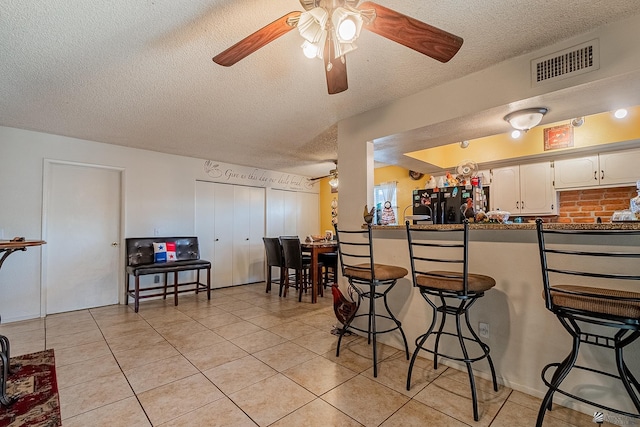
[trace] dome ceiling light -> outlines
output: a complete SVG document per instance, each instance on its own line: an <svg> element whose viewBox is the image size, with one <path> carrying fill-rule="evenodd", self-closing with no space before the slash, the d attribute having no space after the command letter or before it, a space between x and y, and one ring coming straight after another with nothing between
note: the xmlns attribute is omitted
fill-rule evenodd
<svg viewBox="0 0 640 427"><path fill-rule="evenodd" d="M508 114L503 118L516 130L526 132L540 123L543 117L548 112L548 108L540 107L538 108L530 108L519 110Z"/></svg>

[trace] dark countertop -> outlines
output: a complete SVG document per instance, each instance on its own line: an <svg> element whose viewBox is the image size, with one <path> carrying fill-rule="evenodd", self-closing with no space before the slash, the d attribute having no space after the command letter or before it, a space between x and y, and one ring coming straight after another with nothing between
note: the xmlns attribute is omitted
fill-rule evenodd
<svg viewBox="0 0 640 427"><path fill-rule="evenodd" d="M640 230L640 221L635 222L627 222L605 223L598 224L596 223L545 223L545 228L550 229L577 230ZM511 223L507 224L491 223L470 223L468 227L472 230L536 230L536 223ZM461 228L461 224L448 224L430 225L423 224L421 225L411 225L411 229L430 229L434 228L443 229L454 229ZM375 230L392 230L394 229L405 230L405 225L383 226L376 225L372 227Z"/></svg>

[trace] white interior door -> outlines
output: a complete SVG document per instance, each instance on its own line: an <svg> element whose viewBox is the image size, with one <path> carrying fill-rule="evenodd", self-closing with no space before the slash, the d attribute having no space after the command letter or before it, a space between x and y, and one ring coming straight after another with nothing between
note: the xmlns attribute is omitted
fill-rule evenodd
<svg viewBox="0 0 640 427"><path fill-rule="evenodd" d="M45 194L45 239L47 243L44 254L45 258L44 292L45 312L49 314L114 304L118 303L119 279L122 275L119 264L120 252L121 170L84 165L48 162L48 185Z"/></svg>
<svg viewBox="0 0 640 427"><path fill-rule="evenodd" d="M250 204L250 257L248 282L253 283L263 281L265 277L264 273L265 269L265 254L264 243L262 239L265 235L265 190L262 188L252 187L250 194L251 199Z"/></svg>
<svg viewBox="0 0 640 427"><path fill-rule="evenodd" d="M234 215L234 186L225 184L210 184L215 186L214 216L215 220L214 231L214 251L215 255L212 261L212 287L217 288L231 286L233 283L233 266L235 261L233 253L234 237L233 221Z"/></svg>

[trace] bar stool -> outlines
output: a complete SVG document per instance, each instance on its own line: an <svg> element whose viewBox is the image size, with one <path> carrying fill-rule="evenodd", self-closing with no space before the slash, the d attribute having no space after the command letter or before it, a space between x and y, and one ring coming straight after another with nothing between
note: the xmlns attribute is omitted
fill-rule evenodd
<svg viewBox="0 0 640 427"><path fill-rule="evenodd" d="M478 299L484 296L484 293L494 287L496 282L492 277L470 273L468 269L468 246L469 236L468 219L457 229L446 228L411 229L408 220L406 226L412 272L413 285L419 289L421 295L433 309L432 319L427 331L416 339L416 347L409 366L407 380L407 390L410 390L412 370L418 354L422 350L433 354L434 369L438 369L438 356L464 363L467 369L471 390L474 420L479 421L477 394L472 364L486 358L490 367L494 391L498 390L495 371L489 348L474 331L469 320L469 310ZM462 356L442 353L439 348L441 336L456 336ZM443 331L448 315L455 318L456 332ZM480 348L480 355L471 356L466 341ZM444 265L458 264L458 268L454 271L434 269ZM433 335L435 339L431 349L426 346L427 339ZM463 317L470 336L463 331L461 319ZM438 329L434 331L440 312L441 317ZM439 305L433 302L430 296L439 300Z"/></svg>
<svg viewBox="0 0 640 427"><path fill-rule="evenodd" d="M572 348L568 356L561 362L547 364L542 371L542 379L548 390L540 406L536 426L541 427L546 411L551 409L553 394L557 392L576 400L602 409L633 418L640 418L640 385L624 361L624 349L640 337L640 293L622 289L624 283L634 282L634 286L640 284L639 258L640 230L571 230L546 228L539 218L536 222L546 308L556 315L561 324L572 337ZM573 368L620 380L635 407L636 413L610 407L560 389L560 385ZM616 373L607 372L582 365L576 364L581 343L612 349L615 355ZM626 246L625 250L620 252L605 252L589 247L596 241L608 244ZM555 368L551 380L547 380L546 373L551 368Z"/></svg>
<svg viewBox="0 0 640 427"><path fill-rule="evenodd" d="M282 296L283 287L285 286L285 271L284 258L279 238L275 237L273 238L267 237L263 237L263 241L265 246L267 274L266 287L266 293L270 293L273 280L272 279L272 268L275 267L279 268L280 275L278 283L279 285L279 296Z"/></svg>
<svg viewBox="0 0 640 427"><path fill-rule="evenodd" d="M350 286L358 294L358 307L364 298L369 298L368 312L357 314L346 324L342 328L339 335L336 353L336 357L339 357L341 340L345 332L349 329L367 333L368 344L373 343L373 365L374 377L377 377L377 335L399 330L405 347L406 358L409 359L408 343L400 321L394 315L388 305L387 296L398 280L409 273L405 268L396 266L375 263L373 253L373 241L371 224L366 229L356 230L339 230L336 224L335 228L338 244L338 252L343 276L347 278ZM368 324L367 329L359 328L352 325L353 321L360 317L367 317ZM382 319L390 320L394 323L388 329L378 330L377 321ZM376 303L377 299L382 299L386 313L376 313Z"/></svg>

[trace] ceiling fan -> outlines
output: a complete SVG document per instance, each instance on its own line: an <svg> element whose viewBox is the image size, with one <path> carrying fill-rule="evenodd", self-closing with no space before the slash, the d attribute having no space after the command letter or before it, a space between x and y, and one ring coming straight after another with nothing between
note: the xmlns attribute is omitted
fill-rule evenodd
<svg viewBox="0 0 640 427"><path fill-rule="evenodd" d="M347 90L346 53L356 49L355 42L363 28L410 48L444 63L449 61L459 50L463 42L462 38L403 14L370 1L350 0L299 0L305 11L292 11L255 32L214 57L213 61L220 65L230 66L297 27L304 40L302 47L306 56L310 58L316 57L324 60L327 84L329 94L336 94Z"/></svg>
<svg viewBox="0 0 640 427"><path fill-rule="evenodd" d="M337 160L333 161L336 166L335 168L330 170L328 174L323 176L311 178L308 180L313 184L318 181L325 178L330 178L329 183L332 188L337 188L339 183L338 176L337 164Z"/></svg>

